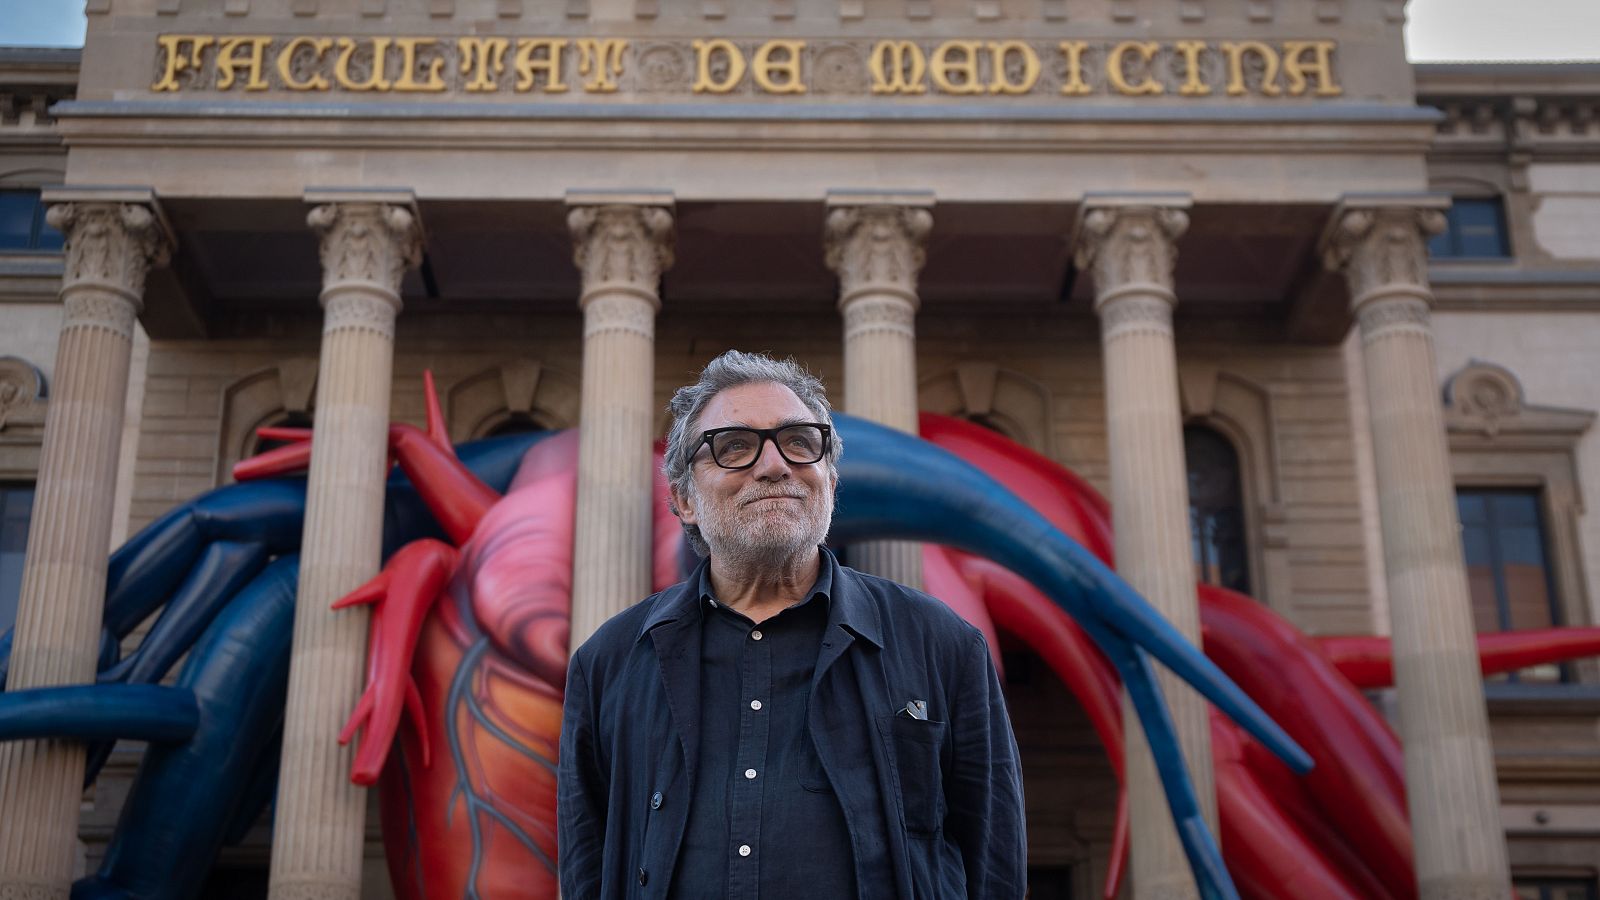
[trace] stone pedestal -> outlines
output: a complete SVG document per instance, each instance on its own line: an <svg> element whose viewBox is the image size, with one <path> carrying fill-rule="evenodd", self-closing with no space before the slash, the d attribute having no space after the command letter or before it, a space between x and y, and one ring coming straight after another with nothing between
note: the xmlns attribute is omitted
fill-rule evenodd
<svg viewBox="0 0 1600 900"><path fill-rule="evenodd" d="M653 379L655 316L660 306L658 288L661 275L671 264L672 212L670 195L586 195L569 194L569 225L575 245L575 262L583 276L579 303L584 315L579 451L573 565L571 647L577 647L606 620L651 593L653 450L656 413Z"/></svg>
<svg viewBox="0 0 1600 900"><path fill-rule="evenodd" d="M379 571L395 319L401 307L399 287L404 270L421 260L420 227L405 194L368 198L356 193L312 192L308 223L320 233L324 284L320 299L325 311L316 397L314 438L310 468L272 854L270 896L275 900L356 900L360 897L366 792L349 781L353 745L341 748L336 740L360 693L364 677L368 617L365 606L334 612L330 605Z"/></svg>
<svg viewBox="0 0 1600 900"><path fill-rule="evenodd" d="M1361 336L1383 543L1407 792L1421 900L1489 900L1509 894L1509 870L1465 569L1431 333L1425 238L1445 225L1435 197L1348 200L1337 212L1324 248L1329 266L1344 269Z"/></svg>
<svg viewBox="0 0 1600 900"><path fill-rule="evenodd" d="M1200 638L1172 317L1176 302L1172 271L1177 252L1175 242L1187 227L1187 197L1088 198L1080 224L1076 263L1094 277L1097 310L1101 322L1117 571L1196 646ZM1145 739L1125 699L1126 767L1132 826L1131 871L1134 898L1196 898L1198 894ZM1160 666L1157 674L1167 699L1199 801L1214 835L1217 821L1208 714L1204 700Z"/></svg>
<svg viewBox="0 0 1600 900"><path fill-rule="evenodd" d="M7 685L8 691L94 681L104 601L118 457L134 332L149 267L165 263L172 242L147 191L143 203L85 200L52 205L48 222L66 234L66 263L61 296L65 310L45 429ZM39 900L67 898L71 881L85 761L84 745L66 741L0 742L0 897Z"/></svg>
<svg viewBox="0 0 1600 900"><path fill-rule="evenodd" d="M924 243L932 224L930 194L873 195L831 194L825 235L826 263L840 278L839 308L844 321L844 411L915 435L918 431L918 393L914 320L919 304L915 281L924 261ZM849 556L854 567L918 589L922 586L921 544L902 541L875 541L852 546Z"/></svg>

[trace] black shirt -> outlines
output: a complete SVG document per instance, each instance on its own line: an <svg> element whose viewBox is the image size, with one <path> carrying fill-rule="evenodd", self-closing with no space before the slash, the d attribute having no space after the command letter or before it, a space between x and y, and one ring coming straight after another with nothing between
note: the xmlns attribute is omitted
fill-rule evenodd
<svg viewBox="0 0 1600 900"><path fill-rule="evenodd" d="M669 897L779 900L855 897L854 862L847 822L807 730L807 705L822 638L827 625L835 562L824 552L818 578L805 599L758 625L715 600L708 565L702 564L695 582L701 619L701 709L699 767L680 854Z"/></svg>

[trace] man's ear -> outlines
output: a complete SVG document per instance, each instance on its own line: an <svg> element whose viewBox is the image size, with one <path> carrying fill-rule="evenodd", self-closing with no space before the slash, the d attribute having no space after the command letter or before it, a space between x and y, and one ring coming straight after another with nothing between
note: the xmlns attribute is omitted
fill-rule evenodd
<svg viewBox="0 0 1600 900"><path fill-rule="evenodd" d="M681 490L673 485L669 489L671 500L672 510L683 524L690 525L697 524L693 501L692 490Z"/></svg>

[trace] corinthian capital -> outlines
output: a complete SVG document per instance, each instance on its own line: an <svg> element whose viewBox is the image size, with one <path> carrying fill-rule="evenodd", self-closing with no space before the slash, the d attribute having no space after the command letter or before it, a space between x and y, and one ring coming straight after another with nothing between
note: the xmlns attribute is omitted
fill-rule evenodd
<svg viewBox="0 0 1600 900"><path fill-rule="evenodd" d="M925 260L924 242L932 226L932 213L923 206L875 205L839 206L830 211L825 222L825 256L828 267L838 274L841 284L840 306L844 306L863 293L899 295L915 305L917 276Z"/></svg>
<svg viewBox="0 0 1600 900"><path fill-rule="evenodd" d="M1445 229L1444 213L1436 208L1401 206L1343 207L1336 216L1323 245L1324 262L1330 269L1343 270L1347 280L1353 309L1359 309L1370 301L1384 297L1406 297L1429 303L1431 299L1427 278L1426 238Z"/></svg>
<svg viewBox="0 0 1600 900"><path fill-rule="evenodd" d="M1078 232L1075 260L1079 270L1090 270L1096 287L1097 307L1131 290L1142 294L1159 295L1170 303L1175 301L1173 290L1173 269L1177 255L1176 240L1188 229L1188 214L1176 205L1136 205L1092 206L1084 213Z"/></svg>
<svg viewBox="0 0 1600 900"><path fill-rule="evenodd" d="M574 206L568 214L568 223L574 244L574 262L581 272L583 284L580 307L599 293L623 292L644 298L654 304L659 304L658 286L662 273L673 264L673 215L666 207L616 203L612 204Z"/></svg>
<svg viewBox="0 0 1600 900"><path fill-rule="evenodd" d="M313 206L306 218L308 223L320 236L320 254L323 270L323 304L346 289L362 289L379 292L398 309L400 283L405 270L420 263L422 253L422 234L415 215L403 205L378 202L334 202Z"/></svg>
<svg viewBox="0 0 1600 900"><path fill-rule="evenodd" d="M65 268L62 293L68 300L82 288L112 293L127 301L135 311L141 308L146 275L150 268L165 264L170 257L171 243L159 219L150 207L141 204L91 201L58 203L47 209L47 222L65 234Z"/></svg>

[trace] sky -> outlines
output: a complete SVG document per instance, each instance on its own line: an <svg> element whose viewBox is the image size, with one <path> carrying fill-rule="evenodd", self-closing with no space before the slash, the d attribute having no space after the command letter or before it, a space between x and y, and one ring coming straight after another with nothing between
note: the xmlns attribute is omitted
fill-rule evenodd
<svg viewBox="0 0 1600 900"><path fill-rule="evenodd" d="M1409 57L1416 62L1487 60L1600 60L1600 0L1412 0L1408 6L1407 44ZM84 32L83 0L0 0L0 45L81 46Z"/></svg>

